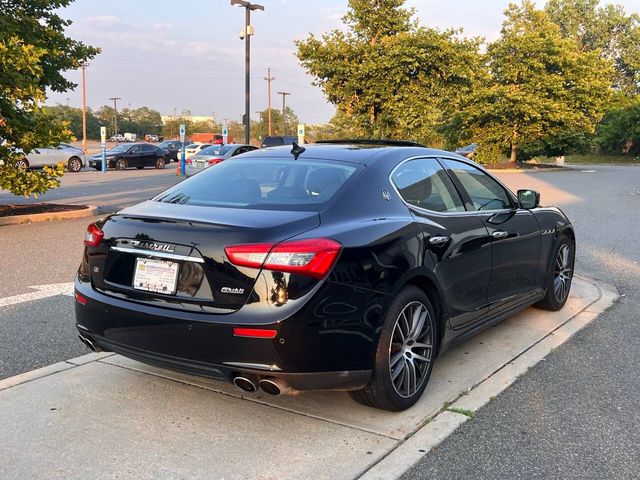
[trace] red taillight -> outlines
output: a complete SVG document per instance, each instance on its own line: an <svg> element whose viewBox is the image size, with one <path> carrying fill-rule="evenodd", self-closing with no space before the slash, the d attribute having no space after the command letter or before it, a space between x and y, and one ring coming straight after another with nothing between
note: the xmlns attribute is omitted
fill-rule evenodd
<svg viewBox="0 0 640 480"><path fill-rule="evenodd" d="M234 336L246 337L255 338L266 338L270 339L275 338L277 334L277 330L265 329L243 328L234 328L233 331Z"/></svg>
<svg viewBox="0 0 640 480"><path fill-rule="evenodd" d="M314 278L321 279L327 275L333 266L342 248L342 244L330 239L321 238L286 242L278 244L250 244L225 247L225 252L230 261L235 265L294 273L310 276Z"/></svg>
<svg viewBox="0 0 640 480"><path fill-rule="evenodd" d="M84 245L87 246L97 247L101 242L104 236L103 231L99 227L94 224L90 224L87 229L84 239Z"/></svg>
<svg viewBox="0 0 640 480"><path fill-rule="evenodd" d="M75 292L75 300L82 305L86 305L87 304L87 300L84 296L77 292Z"/></svg>
<svg viewBox="0 0 640 480"><path fill-rule="evenodd" d="M209 162L210 165L214 165L219 163L223 161L223 159L221 158L217 158L215 159L210 159Z"/></svg>
<svg viewBox="0 0 640 480"><path fill-rule="evenodd" d="M186 163L189 164L193 163L192 162L192 160L193 159L190 158L186 159Z"/></svg>

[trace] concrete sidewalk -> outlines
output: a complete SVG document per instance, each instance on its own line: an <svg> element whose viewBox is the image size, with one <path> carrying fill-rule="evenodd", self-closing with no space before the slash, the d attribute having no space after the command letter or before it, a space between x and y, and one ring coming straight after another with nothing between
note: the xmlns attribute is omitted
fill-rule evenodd
<svg viewBox="0 0 640 480"><path fill-rule="evenodd" d="M532 309L491 328L438 359L428 389L416 406L402 413L381 412L353 402L344 392L305 393L294 397L270 397L265 394L244 394L231 385L153 368L113 354L91 354L0 381L0 459L0 478L79 478L240 479L311 478L315 479L392 478L399 476L477 410L514 381L520 375L607 308L618 297L613 289L576 277L568 305L558 313Z"/></svg>

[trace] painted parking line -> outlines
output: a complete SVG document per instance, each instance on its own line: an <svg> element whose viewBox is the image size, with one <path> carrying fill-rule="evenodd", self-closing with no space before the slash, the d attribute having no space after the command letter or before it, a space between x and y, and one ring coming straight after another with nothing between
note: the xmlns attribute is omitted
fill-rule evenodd
<svg viewBox="0 0 640 480"><path fill-rule="evenodd" d="M27 287L35 290L36 291L23 294L0 298L0 307L2 307L24 303L42 299L59 295L73 296L73 283L59 283L55 284L51 284Z"/></svg>

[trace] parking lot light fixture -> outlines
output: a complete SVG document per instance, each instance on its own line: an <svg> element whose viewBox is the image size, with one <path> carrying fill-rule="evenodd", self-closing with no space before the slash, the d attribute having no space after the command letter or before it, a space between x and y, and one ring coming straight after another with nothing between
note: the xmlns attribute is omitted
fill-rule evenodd
<svg viewBox="0 0 640 480"><path fill-rule="evenodd" d="M245 143L250 144L250 38L254 31L250 27L250 13L252 10L257 11L264 11L264 6L244 0L230 0L230 4L233 6L239 6L245 8L245 26L244 30L245 52L245 113L243 117L243 121L245 129Z"/></svg>

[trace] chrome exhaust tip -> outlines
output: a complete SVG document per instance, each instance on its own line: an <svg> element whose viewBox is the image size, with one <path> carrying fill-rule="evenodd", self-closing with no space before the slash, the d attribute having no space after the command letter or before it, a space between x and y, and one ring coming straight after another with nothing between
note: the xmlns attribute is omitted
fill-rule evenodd
<svg viewBox="0 0 640 480"><path fill-rule="evenodd" d="M233 377L233 384L240 389L246 392L254 392L258 389L254 382L249 379L245 377L239 376Z"/></svg>
<svg viewBox="0 0 640 480"><path fill-rule="evenodd" d="M291 390L291 389L284 380L279 379L275 378L267 378L260 380L259 385L262 390L271 395L277 396L278 395L288 394Z"/></svg>
<svg viewBox="0 0 640 480"><path fill-rule="evenodd" d="M94 352L98 352L97 351L92 341L85 337L81 335L78 335L78 337L82 342L86 346L91 350Z"/></svg>

